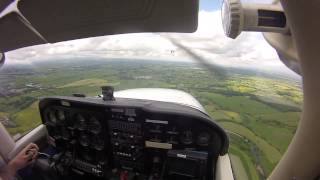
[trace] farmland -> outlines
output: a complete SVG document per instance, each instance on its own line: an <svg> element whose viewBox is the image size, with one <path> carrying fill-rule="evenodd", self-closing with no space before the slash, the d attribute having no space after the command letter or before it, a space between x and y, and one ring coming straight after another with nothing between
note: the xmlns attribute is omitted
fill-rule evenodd
<svg viewBox="0 0 320 180"><path fill-rule="evenodd" d="M120 90L132 88L148 88L152 87L178 89L188 92L198 99L212 118L226 130L230 139L230 153L233 165L237 170L236 175L240 179L264 179L268 176L287 148L295 132L300 116L302 97L300 81L289 77L281 77L235 69L224 69L225 74L215 74L193 63L187 63L132 60L93 59L89 62L85 60L55 61L41 62L28 66L21 66L7 67L0 71L0 119L6 126L11 135L21 136L41 123L37 107L38 99L43 96L56 95L71 95L75 93L81 93L93 96L100 94L100 86L105 85L114 86L116 90Z"/></svg>

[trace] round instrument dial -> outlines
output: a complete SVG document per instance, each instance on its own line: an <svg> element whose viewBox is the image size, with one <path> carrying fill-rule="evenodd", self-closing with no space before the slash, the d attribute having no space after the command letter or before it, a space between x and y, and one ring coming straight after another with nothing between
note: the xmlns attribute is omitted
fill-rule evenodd
<svg viewBox="0 0 320 180"><path fill-rule="evenodd" d="M191 130L186 130L188 131L184 131L182 134L180 139L183 144L188 145L193 143L193 134Z"/></svg>
<svg viewBox="0 0 320 180"><path fill-rule="evenodd" d="M81 134L79 138L79 142L82 146L87 147L89 146L90 142L89 136L85 134Z"/></svg>
<svg viewBox="0 0 320 180"><path fill-rule="evenodd" d="M57 119L60 121L65 121L66 117L65 112L62 110L57 110L57 114L56 112L57 116Z"/></svg>
<svg viewBox="0 0 320 180"><path fill-rule="evenodd" d="M56 124L57 123L57 119L54 111L52 110L51 109L48 113L48 118L51 123Z"/></svg>
<svg viewBox="0 0 320 180"><path fill-rule="evenodd" d="M76 125L78 129L82 131L87 129L87 125L85 121L86 121L83 115L79 114L77 114L76 117Z"/></svg>
<svg viewBox="0 0 320 180"><path fill-rule="evenodd" d="M101 125L98 119L94 117L91 117L89 121L88 129L91 133L96 134L100 133L101 131Z"/></svg>
<svg viewBox="0 0 320 180"><path fill-rule="evenodd" d="M203 132L199 134L197 138L197 144L201 146L205 146L209 144L210 140L210 134L206 132Z"/></svg>

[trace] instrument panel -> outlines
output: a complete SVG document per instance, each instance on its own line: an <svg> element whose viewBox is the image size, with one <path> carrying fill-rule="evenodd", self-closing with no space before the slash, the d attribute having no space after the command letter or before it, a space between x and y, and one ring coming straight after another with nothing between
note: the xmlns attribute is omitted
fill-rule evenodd
<svg viewBox="0 0 320 180"><path fill-rule="evenodd" d="M228 148L228 139L225 133L210 117L196 109L178 104L153 101L140 100L118 99L114 101L104 101L98 98L60 97L51 97L40 100L40 110L43 123L46 125L51 142L63 160L58 160L63 170L62 176L66 176L66 172L72 172L79 175L105 179L202 179L213 179L215 164L218 156L225 154Z"/></svg>

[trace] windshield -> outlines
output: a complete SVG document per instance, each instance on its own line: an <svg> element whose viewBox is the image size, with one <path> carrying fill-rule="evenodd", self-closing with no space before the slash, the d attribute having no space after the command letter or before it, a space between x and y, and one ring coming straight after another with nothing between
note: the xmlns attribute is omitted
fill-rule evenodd
<svg viewBox="0 0 320 180"><path fill-rule="evenodd" d="M282 64L273 48L269 46L260 33L243 33L234 41L224 36L221 20L220 4L212 4L208 1L202 1L199 14L199 27L196 33L189 34L169 33L152 34L148 33L117 35L84 39L45 45L34 46L13 51L6 54L6 63L0 70L0 120L15 139L20 137L41 123L38 108L39 97L54 95L65 95L69 96L75 93L81 93L90 96L98 96L101 91L100 86L111 85L117 90L136 88L166 88L182 90L191 94L203 105L207 113L225 129L230 139L230 146L229 153L232 163L233 171L238 179L265 179L271 172L287 148L296 129L300 114L302 98L301 85L301 78Z"/></svg>

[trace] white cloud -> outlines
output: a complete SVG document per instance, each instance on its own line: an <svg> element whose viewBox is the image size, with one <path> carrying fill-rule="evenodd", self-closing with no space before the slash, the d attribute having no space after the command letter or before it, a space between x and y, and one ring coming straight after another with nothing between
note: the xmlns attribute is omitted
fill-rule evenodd
<svg viewBox="0 0 320 180"><path fill-rule="evenodd" d="M261 33L243 33L235 40L229 39L224 35L221 23L220 11L200 11L199 16L199 26L197 31L191 34L173 33L168 34L164 33L153 34L149 33L125 34L99 37L83 39L51 44L40 45L17 50L7 53L7 58L9 63L20 62L32 62L36 60L40 60L52 57L81 56L116 57L143 57L161 59L170 59L181 60L190 59L187 54L182 50L173 45L167 37L174 39L191 50L207 60L221 65L241 67L275 67L284 68L275 51L264 39Z"/></svg>

